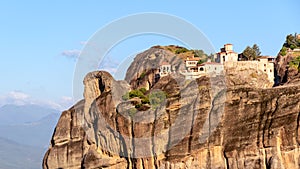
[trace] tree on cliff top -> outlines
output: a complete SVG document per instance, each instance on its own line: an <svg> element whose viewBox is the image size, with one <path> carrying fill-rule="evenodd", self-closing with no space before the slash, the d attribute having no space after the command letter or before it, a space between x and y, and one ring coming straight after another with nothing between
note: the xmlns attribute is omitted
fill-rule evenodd
<svg viewBox="0 0 300 169"><path fill-rule="evenodd" d="M246 49L242 52L243 56L247 58L247 60L256 60L259 55L260 57L261 53L259 47L257 44L254 44L252 47L248 46L247 45Z"/></svg>
<svg viewBox="0 0 300 169"><path fill-rule="evenodd" d="M290 34L286 36L286 40L283 46L284 47L289 48L293 50L293 49L298 48L300 47L300 41L299 37L297 33L293 34L295 35Z"/></svg>

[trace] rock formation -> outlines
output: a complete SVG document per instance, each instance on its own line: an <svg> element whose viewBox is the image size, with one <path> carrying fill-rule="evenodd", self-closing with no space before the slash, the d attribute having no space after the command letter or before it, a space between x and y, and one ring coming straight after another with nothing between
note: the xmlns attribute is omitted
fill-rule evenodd
<svg viewBox="0 0 300 169"><path fill-rule="evenodd" d="M300 65L298 65L298 69L290 66L289 63L298 56L300 56L300 52L294 52L290 50L286 55L282 56L279 53L276 59L275 66L276 71L277 69L276 81L276 85L292 84L299 83L300 83L300 72L299 74Z"/></svg>
<svg viewBox="0 0 300 169"><path fill-rule="evenodd" d="M76 169L81 168L108 168L112 169L127 168L150 169L154 168L169 169L191 168L200 169L220 169L261 168L270 169L284 168L289 169L300 168L299 130L300 108L300 86L282 86L274 88L260 89L241 80L238 85L231 80L224 76L210 77L203 77L193 80L186 80L180 75L172 74L153 82L152 65L141 58L158 59L163 58L172 63L178 63L172 54L158 49L151 49L147 55L139 55L132 64L127 73L126 80L130 85L113 79L109 73L100 71L93 72L87 75L84 81L85 88L84 99L62 114L54 132L49 149L45 155L43 163L43 169L62 168ZM123 101L122 97L128 90L148 87L147 94L163 91L166 99L157 106L152 105L149 109L142 111L137 111L131 101ZM145 76L137 81L144 69L148 70ZM141 68L140 64L149 65ZM160 57L163 52L165 57ZM130 75L134 80L130 80Z"/></svg>

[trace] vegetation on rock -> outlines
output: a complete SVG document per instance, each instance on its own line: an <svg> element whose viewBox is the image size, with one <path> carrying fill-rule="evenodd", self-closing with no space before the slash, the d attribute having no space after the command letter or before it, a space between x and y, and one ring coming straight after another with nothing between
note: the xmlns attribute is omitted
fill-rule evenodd
<svg viewBox="0 0 300 169"><path fill-rule="evenodd" d="M134 98L138 98L142 100L141 101L140 103L135 103L135 108L138 109L142 108L144 105L149 104L153 107L151 108L156 108L162 103L166 100L166 96L165 92L161 91L154 91L148 94L147 95L147 91L145 88L141 88L137 90L133 90L129 92L122 96L122 99L125 101L127 101Z"/></svg>
<svg viewBox="0 0 300 169"><path fill-rule="evenodd" d="M259 47L257 44L255 44L251 47L249 46L248 45L242 53L243 56L247 58L247 60L256 60L261 54Z"/></svg>
<svg viewBox="0 0 300 169"><path fill-rule="evenodd" d="M286 40L283 46L284 47L289 48L293 50L296 48L300 48L300 39L297 33L293 34L295 35L290 34L286 36Z"/></svg>
<svg viewBox="0 0 300 169"><path fill-rule="evenodd" d="M289 62L289 66L292 68L298 69L298 72L300 72L300 56L297 57L293 59L293 60Z"/></svg>

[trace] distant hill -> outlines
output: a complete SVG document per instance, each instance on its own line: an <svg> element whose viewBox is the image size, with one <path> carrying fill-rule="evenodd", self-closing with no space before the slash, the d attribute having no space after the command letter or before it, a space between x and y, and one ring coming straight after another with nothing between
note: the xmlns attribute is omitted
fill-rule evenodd
<svg viewBox="0 0 300 169"><path fill-rule="evenodd" d="M31 105L20 105L22 106L16 105L5 105L0 108L0 125L11 125L20 124L29 123L37 121L46 116L52 113L59 113L60 111L46 107L44 107L37 105L29 104Z"/></svg>
<svg viewBox="0 0 300 169"><path fill-rule="evenodd" d="M43 148L29 146L25 146L14 142L10 140L6 139L0 137L0 168L3 169L39 169L41 168L42 158L45 151Z"/></svg>
<svg viewBox="0 0 300 169"><path fill-rule="evenodd" d="M38 121L29 123L12 125L0 125L0 137L12 140L20 144L42 147L47 147L51 138L53 132L56 124L59 118L59 114L57 113L52 113L42 118Z"/></svg>
<svg viewBox="0 0 300 169"><path fill-rule="evenodd" d="M6 105L0 108L0 169L40 169L41 167L42 159L46 149L47 149L53 132L60 115L59 111L54 109L49 108L36 105L25 105L21 106L13 105Z"/></svg>

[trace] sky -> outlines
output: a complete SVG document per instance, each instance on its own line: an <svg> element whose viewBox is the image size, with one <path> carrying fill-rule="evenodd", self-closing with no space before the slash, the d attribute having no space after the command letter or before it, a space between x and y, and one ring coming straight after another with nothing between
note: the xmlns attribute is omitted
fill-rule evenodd
<svg viewBox="0 0 300 169"><path fill-rule="evenodd" d="M241 52L249 45L258 44L263 55L276 56L284 41L286 35L300 31L300 23L298 17L300 13L300 2L296 0L281 0L221 1L177 1L165 0L139 1L135 0L127 1L99 1L95 0L83 1L66 0L62 1L22 1L13 0L0 2L0 47L1 51L0 72L1 83L0 90L0 106L6 104L25 104L32 103L48 105L60 109L65 109L73 103L73 79L78 55L88 41L96 32L110 23L120 18L139 13L150 12L169 14L180 18L194 25L208 38L217 51L226 43L233 43L235 52ZM105 62L103 66L113 72L121 61L154 45L182 44L180 41L157 35L143 35L129 38L116 45L107 55L115 59Z"/></svg>

